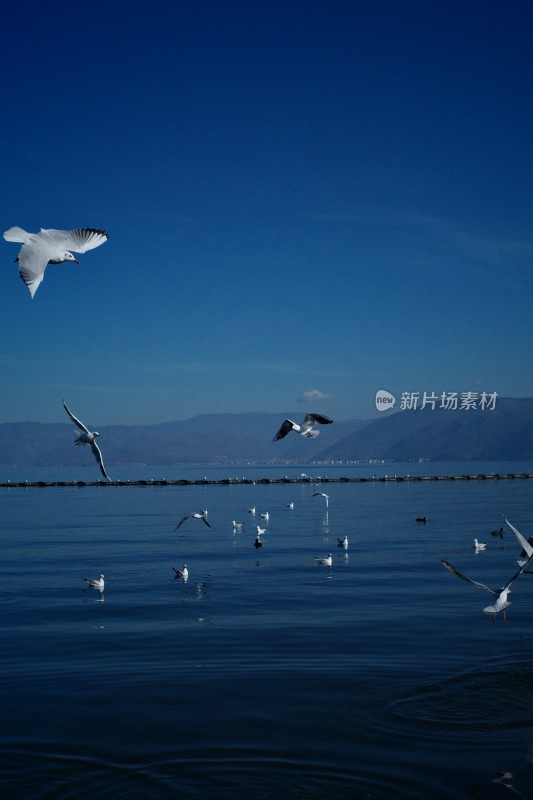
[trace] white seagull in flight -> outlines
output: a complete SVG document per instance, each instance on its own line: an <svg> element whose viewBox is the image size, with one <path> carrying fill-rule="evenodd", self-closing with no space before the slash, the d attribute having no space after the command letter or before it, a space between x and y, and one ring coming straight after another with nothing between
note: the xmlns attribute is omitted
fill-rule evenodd
<svg viewBox="0 0 533 800"><path fill-rule="evenodd" d="M68 261L79 263L72 254L71 250L77 253L84 253L99 246L108 240L108 235L105 231L91 228L80 228L68 231L51 229L42 229L37 233L30 233L16 226L4 232L4 240L12 242L22 243L18 258L20 276L27 286L32 298L43 280L46 267L49 263L55 264Z"/></svg>
<svg viewBox="0 0 533 800"><path fill-rule="evenodd" d="M96 437L101 436L97 431L93 432L89 431L87 427L71 413L64 400L63 403L65 409L72 420L83 433L77 434L75 444L78 445L89 444L98 463L101 471L106 480L111 480L107 474L104 466L101 452L96 442Z"/></svg>
<svg viewBox="0 0 533 800"><path fill-rule="evenodd" d="M200 519L204 522L207 527L212 528L212 527L206 518L203 512L192 512L182 517L176 526L175 530L181 527L182 524L187 520L191 518L196 519Z"/></svg>
<svg viewBox="0 0 533 800"><path fill-rule="evenodd" d="M316 492L312 494L312 497L318 496L322 496L325 500L325 505L327 509L329 506L329 497L330 496L325 493L321 492Z"/></svg>
<svg viewBox="0 0 533 800"><path fill-rule="evenodd" d="M510 528L513 532L517 538L523 549L519 559L517 559L518 566L522 566L526 564L528 559L523 560L524 555L529 559L533 554L533 547L531 541L529 541L504 517L506 523Z"/></svg>
<svg viewBox="0 0 533 800"><path fill-rule="evenodd" d="M323 415L315 413L308 413L300 424L298 424L289 419L285 419L272 441L278 441L286 436L289 432L294 431L299 434L308 438L314 438L319 435L319 431L313 429L313 425L317 423L322 425L331 424L333 420Z"/></svg>
<svg viewBox="0 0 533 800"><path fill-rule="evenodd" d="M98 589L100 591L104 591L104 576L105 575L101 574L99 579L95 579L83 578L86 583L88 588Z"/></svg>
<svg viewBox="0 0 533 800"><path fill-rule="evenodd" d="M511 585L525 569L533 559L533 553L512 576L502 588L498 589L494 589L482 583L469 578L458 571L446 560L442 560L443 566L459 578L467 582L492 594L494 598L494 603L488 606L483 609L484 613L491 614L494 622L498 613L503 612L504 623L506 620L506 610L511 604L508 599L508 595L511 591Z"/></svg>

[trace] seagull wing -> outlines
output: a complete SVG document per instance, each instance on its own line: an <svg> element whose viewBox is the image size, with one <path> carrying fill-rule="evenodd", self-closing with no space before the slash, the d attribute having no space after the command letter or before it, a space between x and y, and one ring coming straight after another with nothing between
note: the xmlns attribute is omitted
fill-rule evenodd
<svg viewBox="0 0 533 800"><path fill-rule="evenodd" d="M310 413L305 416L304 425L309 425L310 426L315 423L324 424L328 424L333 423L333 420L323 415L315 413Z"/></svg>
<svg viewBox="0 0 533 800"><path fill-rule="evenodd" d="M285 419L272 441L277 441L285 437L290 431L294 430L295 424L289 419Z"/></svg>
<svg viewBox="0 0 533 800"><path fill-rule="evenodd" d="M77 427L78 427L86 433L89 434L90 432L86 426L72 414L72 413L68 408L64 400L63 403L65 409L70 417Z"/></svg>
<svg viewBox="0 0 533 800"><path fill-rule="evenodd" d="M497 597L500 593L500 590L497 591L486 585L482 583L469 578L461 573L453 567L450 563L443 559L442 561L443 566L459 578L477 587L485 590ZM515 575L512 580L517 576Z"/></svg>
<svg viewBox="0 0 533 800"><path fill-rule="evenodd" d="M50 231L48 232L65 236L66 242L66 249L79 253L84 253L101 245L107 241L109 237L105 231L99 229L89 228L81 228L68 231Z"/></svg>
<svg viewBox="0 0 533 800"><path fill-rule="evenodd" d="M25 243L31 234L19 227L15 226L4 232L3 236L5 240L10 242Z"/></svg>
<svg viewBox="0 0 533 800"><path fill-rule="evenodd" d="M47 241L37 234L32 234L28 236L19 253L18 259L20 276L29 289L32 299L44 278L44 272L52 254L50 247Z"/></svg>
<svg viewBox="0 0 533 800"><path fill-rule="evenodd" d="M111 480L107 474L105 469L101 452L99 447L96 441L91 441L91 448L99 465L101 471L106 480Z"/></svg>
<svg viewBox="0 0 533 800"><path fill-rule="evenodd" d="M191 514L190 514L183 516L179 521L174 530L177 530L186 520L190 518Z"/></svg>
<svg viewBox="0 0 533 800"><path fill-rule="evenodd" d="M212 528L212 527L204 515L202 515L201 518L206 525L207 527Z"/></svg>
<svg viewBox="0 0 533 800"><path fill-rule="evenodd" d="M501 591L509 588L516 578L518 578L522 572L524 572L533 560L533 552L528 558L507 582L505 586Z"/></svg>
<svg viewBox="0 0 533 800"><path fill-rule="evenodd" d="M506 523L514 533L522 547L525 555L529 557L533 556L533 547L517 529L504 517Z"/></svg>

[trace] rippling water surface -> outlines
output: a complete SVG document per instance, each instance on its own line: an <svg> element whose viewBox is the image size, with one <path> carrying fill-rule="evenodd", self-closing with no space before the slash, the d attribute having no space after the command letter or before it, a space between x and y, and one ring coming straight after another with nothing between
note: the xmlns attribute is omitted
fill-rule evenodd
<svg viewBox="0 0 533 800"><path fill-rule="evenodd" d="M533 480L394 483L263 484L200 486L49 487L1 489L3 578L0 587L2 729L1 797L26 798L275 798L295 800L350 798L496 798L533 796L533 576L523 574L514 585L507 624L481 613L491 596L455 578L439 564L444 557L467 575L499 588L515 570L519 547L508 530L502 539L489 536L506 515L527 536L533 536ZM165 468L167 478L224 477L219 471ZM183 514L207 507L212 529L190 519L176 533L173 529ZM254 548L255 528L262 510L271 513L262 547ZM105 573L105 593L86 589L82 576L96 577ZM248 471L253 477L301 474L299 468ZM176 579L171 568L188 564L189 581ZM313 557L333 553L333 567L317 566ZM473 537L489 544L483 553L474 553ZM441 474L465 472L464 467L440 466ZM44 471L27 479L66 479ZM243 532L233 533L232 520L245 522ZM348 551L338 547L337 538L348 535ZM329 494L329 508L313 491ZM513 473L532 465L507 465ZM416 470L395 466L398 475ZM338 469L338 474L355 474L355 469ZM245 510L256 505L256 519Z"/></svg>

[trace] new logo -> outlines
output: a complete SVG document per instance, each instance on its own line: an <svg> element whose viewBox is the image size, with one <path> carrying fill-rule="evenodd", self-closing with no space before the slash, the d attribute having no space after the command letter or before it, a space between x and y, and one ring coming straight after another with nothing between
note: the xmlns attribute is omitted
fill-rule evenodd
<svg viewBox="0 0 533 800"><path fill-rule="evenodd" d="M375 405L377 410L381 412L389 410L393 408L397 399L392 394L385 390L381 389L376 392L375 399Z"/></svg>

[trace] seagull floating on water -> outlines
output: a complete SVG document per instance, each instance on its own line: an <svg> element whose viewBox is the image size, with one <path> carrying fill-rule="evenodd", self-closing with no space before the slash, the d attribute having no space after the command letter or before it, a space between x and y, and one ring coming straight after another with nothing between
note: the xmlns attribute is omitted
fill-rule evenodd
<svg viewBox="0 0 533 800"><path fill-rule="evenodd" d="M487 546L486 543L480 543L475 537L474 542L475 552L479 552L486 549Z"/></svg>
<svg viewBox="0 0 533 800"><path fill-rule="evenodd" d="M257 535L259 536L265 533L267 529L265 528L261 528L258 524L256 527Z"/></svg>
<svg viewBox="0 0 533 800"><path fill-rule="evenodd" d="M294 508L294 502L290 502L286 504L289 509L293 510Z"/></svg>
<svg viewBox="0 0 533 800"><path fill-rule="evenodd" d="M247 512L253 515L255 515L256 511L256 507L254 505L253 507L247 508Z"/></svg>
<svg viewBox="0 0 533 800"><path fill-rule="evenodd" d="M495 623L496 615L503 611L503 618L506 622L506 610L511 604L508 599L508 595L511 591L511 585L516 580L533 558L533 554L514 574L501 589L494 589L482 583L469 578L458 571L451 564L445 560L442 561L443 566L459 578L479 588L486 590L494 596L494 603L488 606L483 609L484 613L491 614Z"/></svg>
<svg viewBox="0 0 533 800"><path fill-rule="evenodd" d="M95 579L83 578L86 583L88 588L93 588L102 591L104 590L104 576L105 575L101 574L99 579Z"/></svg>
<svg viewBox="0 0 533 800"><path fill-rule="evenodd" d="M16 226L4 232L4 240L11 242L22 243L18 258L20 276L27 286L32 298L43 280L46 267L49 263L55 264L68 261L78 263L77 259L73 256L71 250L77 253L84 253L99 246L108 240L108 235L105 231L92 228L80 228L71 230L42 229L37 233L30 233Z"/></svg>
<svg viewBox="0 0 533 800"><path fill-rule="evenodd" d="M326 557L314 557L314 559L318 565L331 566L332 566L332 555L331 553Z"/></svg>
<svg viewBox="0 0 533 800"><path fill-rule="evenodd" d="M344 549L348 549L348 538L346 535L342 538L338 538L338 546L344 548Z"/></svg>
<svg viewBox="0 0 533 800"><path fill-rule="evenodd" d="M76 439L75 444L80 445L89 444L100 468L102 475L109 481L110 479L105 469L101 452L95 440L100 435L97 431L92 432L78 419L71 412L64 401L63 402L64 408L72 420L82 432L81 434L76 434Z"/></svg>
<svg viewBox="0 0 533 800"><path fill-rule="evenodd" d="M181 518L176 527L174 531L181 527L182 524L187 520L191 518L196 519L200 519L204 522L207 527L212 528L210 524L203 513L204 512L191 512Z"/></svg>
<svg viewBox="0 0 533 800"><path fill-rule="evenodd" d="M173 570L177 579L183 579L185 583L186 582L187 582L189 576L188 569L186 564L184 564L181 570L174 567L172 567Z"/></svg>
<svg viewBox="0 0 533 800"><path fill-rule="evenodd" d="M260 514L260 518L268 522L269 520L269 512L265 512Z"/></svg>
<svg viewBox="0 0 533 800"><path fill-rule="evenodd" d="M313 497L318 496L322 496L325 500L325 504L327 509L329 506L329 495L326 494L322 492L316 492L312 494Z"/></svg>
<svg viewBox="0 0 533 800"><path fill-rule="evenodd" d="M313 424L330 424L334 421L326 416L314 413L308 413L302 422L298 424L289 419L285 419L272 441L278 441L285 437L289 432L293 431L308 438L316 438L320 432L313 429Z"/></svg>
<svg viewBox="0 0 533 800"><path fill-rule="evenodd" d="M236 522L234 519L233 522L232 521L234 531L241 530L242 530L244 523L242 522Z"/></svg>

